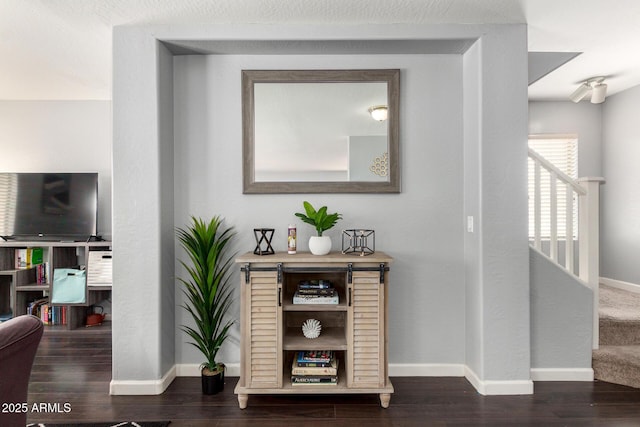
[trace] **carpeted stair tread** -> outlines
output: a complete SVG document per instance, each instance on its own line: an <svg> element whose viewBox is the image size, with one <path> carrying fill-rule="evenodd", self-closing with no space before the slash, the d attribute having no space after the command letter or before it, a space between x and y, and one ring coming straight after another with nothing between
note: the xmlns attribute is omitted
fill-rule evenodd
<svg viewBox="0 0 640 427"><path fill-rule="evenodd" d="M629 345L640 345L640 321L632 320L616 320L600 318L599 330L600 340L600 345L610 345L614 346Z"/></svg>
<svg viewBox="0 0 640 427"><path fill-rule="evenodd" d="M594 377L599 380L633 387L640 388L640 294L600 284L599 292L599 349L593 352L593 363Z"/></svg>
<svg viewBox="0 0 640 427"><path fill-rule="evenodd" d="M640 345L625 345L623 346L602 346L593 352L593 363L594 377L599 380L633 387L640 388Z"/></svg>
<svg viewBox="0 0 640 427"><path fill-rule="evenodd" d="M640 322L640 293L631 292L615 288L601 284L599 288L599 318L602 320L627 321L636 321Z"/></svg>
<svg viewBox="0 0 640 427"><path fill-rule="evenodd" d="M633 345L640 344L640 294L619 289L604 285L600 285L599 300L599 313L600 323L599 327L600 345Z"/></svg>

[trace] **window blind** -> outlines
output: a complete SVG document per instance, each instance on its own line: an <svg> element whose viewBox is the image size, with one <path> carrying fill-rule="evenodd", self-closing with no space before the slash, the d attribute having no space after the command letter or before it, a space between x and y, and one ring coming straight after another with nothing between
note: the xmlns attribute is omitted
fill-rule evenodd
<svg viewBox="0 0 640 427"><path fill-rule="evenodd" d="M14 231L16 206L17 200L17 188L18 186L16 174L0 174L0 236L5 236L12 235Z"/></svg>

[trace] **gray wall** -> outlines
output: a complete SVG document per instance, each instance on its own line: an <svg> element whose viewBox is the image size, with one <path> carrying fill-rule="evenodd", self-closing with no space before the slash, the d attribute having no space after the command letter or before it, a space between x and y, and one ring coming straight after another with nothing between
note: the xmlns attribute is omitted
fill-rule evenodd
<svg viewBox="0 0 640 427"><path fill-rule="evenodd" d="M113 103L113 282L120 284L112 289L113 311L113 379L156 381L166 374L166 367L173 364L174 357L169 350L175 345L171 339L175 307L171 306L167 312L162 311L166 306L165 296L173 292L173 264L167 263L173 249L164 244L164 237L173 231L166 219L173 209L172 196L165 193L173 193L173 173L166 159L168 146L172 143L167 138L167 102L166 87L161 90L161 83L171 85L171 79L161 70L167 67L167 53L154 38L134 27L124 27L114 32L114 48Z"/></svg>
<svg viewBox="0 0 640 427"><path fill-rule="evenodd" d="M480 169L481 135L480 137L481 118L477 113L481 100L480 62L481 58L480 43L477 43L468 50L463 59L464 69L464 75L463 84L465 88L464 111L464 140L463 161L465 173L464 178L464 215L473 217L475 222L481 222L481 202L479 173ZM468 232L464 235L465 255L465 362L478 375L483 375L482 345L483 341L482 324L482 293L481 270L481 234L479 229L473 233Z"/></svg>
<svg viewBox="0 0 640 427"><path fill-rule="evenodd" d="M169 210L175 210L175 225L183 225L188 215L222 215L239 230L238 251L253 250L252 227L271 226L280 231L274 238L277 250L285 249L285 229L305 199L341 212L345 219L330 235L337 239L341 227L365 226L377 230L376 247L394 256L389 306L390 359L391 363L462 364L473 358L472 374L480 380L512 381L529 384L529 300L526 225L526 29L525 25L485 26L291 26L234 25L194 27L118 27L114 29L114 245L114 277L126 292L114 292L114 381L159 379L171 362L166 341L171 326L161 316L175 317L176 325L185 320L183 311L161 313L170 268L161 265L168 250L163 237L172 232ZM240 69L257 67L292 68L315 65L345 68L360 66L402 68L401 156L403 193L392 195L241 195ZM174 59L174 169L166 164L166 93L158 88L167 83L165 54L155 40L218 40L216 47L235 49L238 40L378 40L382 38L410 41L405 55L400 42L391 53L372 41L370 55L339 55L328 62L320 56L226 55ZM465 201L476 200L478 251L465 253ZM470 59L460 53L448 55L429 40L478 40ZM465 319L470 305L475 307L478 353L468 358ZM174 327L176 363L196 363L202 360L183 345L184 336ZM237 328L222 357L229 363L238 362ZM312 230L299 226L300 250L304 250ZM147 257L144 270L129 262L142 254ZM475 173L467 178L463 170L467 160L475 164ZM468 144L479 145L468 160L463 153ZM480 288L475 294L467 289L478 284ZM466 271L467 264L478 266L474 271ZM173 187L165 175L173 176ZM174 196L160 197L175 190Z"/></svg>
<svg viewBox="0 0 640 427"><path fill-rule="evenodd" d="M530 247L531 327L531 368L591 368L592 338L593 294L587 285L577 280L565 270L555 265L547 257Z"/></svg>
<svg viewBox="0 0 640 427"><path fill-rule="evenodd" d="M522 392L533 384L526 384L530 372L529 307L529 286L527 238L526 168L527 150L527 65L526 28L515 26L483 37L472 49L465 61L464 96L465 135L464 180L465 216L474 216L474 232L465 234L465 264L472 267L466 270L467 315L475 316L467 320L468 329L466 340L476 354L467 359L467 368L480 379L509 382L514 381L511 385L505 384L506 389L494 390L488 384L484 391L490 394L509 391L510 385Z"/></svg>
<svg viewBox="0 0 640 427"><path fill-rule="evenodd" d="M603 176L602 167L602 109L604 104L592 104L588 102L574 103L570 101L531 101L529 105L529 134L578 134L578 177L596 177Z"/></svg>
<svg viewBox="0 0 640 427"><path fill-rule="evenodd" d="M276 229L273 247L278 251L286 250L286 231L289 223L298 223L298 251L308 251L308 238L316 232L298 220L293 213L303 211L302 200L308 200L315 206L327 205L330 211L342 212L344 220L326 234L332 237L334 249L340 249L340 230L365 227L376 230L376 249L387 252L395 258L392 268L393 282L389 289L390 337L389 349L391 363L464 363L464 301L462 205L462 116L461 55L362 55L349 57L324 55L307 56L275 55L208 55L175 57L175 154L176 224L187 224L190 215L207 216L220 214L239 231L237 249L242 252L254 250L253 227L272 227ZM402 193L395 195L242 195L241 160L241 103L238 77L242 69L307 69L320 68L332 63L341 68L401 68ZM176 359L182 363L199 363L202 357L178 334ZM239 361L238 346L226 345L221 358L230 362ZM175 323L180 324L190 321L184 310L178 310ZM238 340L238 324L233 331L233 342ZM178 290L177 303L182 304L183 294Z"/></svg>
<svg viewBox="0 0 640 427"><path fill-rule="evenodd" d="M107 238L111 236L111 150L112 146L111 115L111 101L0 101L0 171L7 172L99 172L98 232Z"/></svg>
<svg viewBox="0 0 640 427"><path fill-rule="evenodd" d="M158 77L159 115L159 157L160 173L159 177L160 187L164 190L159 194L160 216L160 271L160 335L161 350L160 372L167 372L175 363L175 336L174 313L176 309L174 267L175 260L174 205L174 152L173 69L173 55L162 45L158 43L158 55L160 63Z"/></svg>
<svg viewBox="0 0 640 427"><path fill-rule="evenodd" d="M640 285L640 265L637 258L640 253L640 168L638 164L640 160L640 122L637 117L640 106L640 85L609 97L604 104L603 117L604 140L603 147L603 174L607 182L602 187L601 206L603 206L601 220L601 276Z"/></svg>

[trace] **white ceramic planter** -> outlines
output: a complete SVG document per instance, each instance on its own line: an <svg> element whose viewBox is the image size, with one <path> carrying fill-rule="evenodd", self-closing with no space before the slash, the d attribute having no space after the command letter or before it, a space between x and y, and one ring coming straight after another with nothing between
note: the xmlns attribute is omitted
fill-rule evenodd
<svg viewBox="0 0 640 427"><path fill-rule="evenodd" d="M325 255L329 253L331 249L331 240L330 236L311 236L309 242L309 249L312 254L317 255Z"/></svg>

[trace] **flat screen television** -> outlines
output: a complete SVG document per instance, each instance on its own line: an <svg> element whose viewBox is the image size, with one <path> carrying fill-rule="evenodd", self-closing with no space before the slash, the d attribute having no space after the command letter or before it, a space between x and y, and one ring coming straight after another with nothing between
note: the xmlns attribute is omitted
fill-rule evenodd
<svg viewBox="0 0 640 427"><path fill-rule="evenodd" d="M79 241L86 240L97 234L98 180L98 173L0 173L0 236L6 239L25 240L64 240Z"/></svg>

